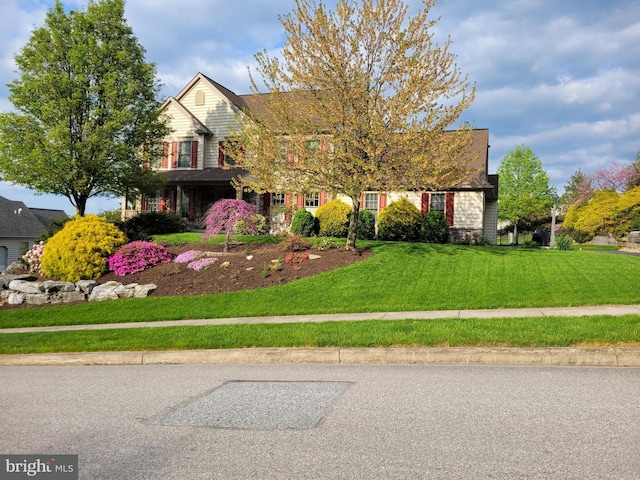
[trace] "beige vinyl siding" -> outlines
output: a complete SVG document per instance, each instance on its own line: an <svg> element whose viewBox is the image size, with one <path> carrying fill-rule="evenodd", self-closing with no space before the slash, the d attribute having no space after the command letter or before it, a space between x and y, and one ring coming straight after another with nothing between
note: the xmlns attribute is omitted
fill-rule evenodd
<svg viewBox="0 0 640 480"><path fill-rule="evenodd" d="M484 234L484 236L490 238L493 242L497 242L497 225L498 223L497 218L498 202L496 201L485 202Z"/></svg>
<svg viewBox="0 0 640 480"><path fill-rule="evenodd" d="M237 110L220 92L207 82L197 81L193 86L179 101L197 118L210 129L213 135L202 142L204 146L203 152L204 156L204 168L212 168L218 166L218 143L222 141L229 135L231 127L235 127L237 124L235 117ZM196 105L196 96L198 91L204 92L204 105Z"/></svg>
<svg viewBox="0 0 640 480"><path fill-rule="evenodd" d="M483 229L483 224L484 194L481 192L464 191L455 192L454 209L454 227L461 229Z"/></svg>

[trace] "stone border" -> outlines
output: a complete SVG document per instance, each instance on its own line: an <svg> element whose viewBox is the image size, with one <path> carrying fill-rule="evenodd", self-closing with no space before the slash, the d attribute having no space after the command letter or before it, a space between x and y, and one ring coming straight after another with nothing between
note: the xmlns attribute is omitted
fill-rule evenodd
<svg viewBox="0 0 640 480"><path fill-rule="evenodd" d="M135 283L125 285L119 282L111 281L101 284L92 280L81 280L75 283L49 280L42 282L37 281L31 274L9 274L1 273L0 278L0 309L4 304L13 305L36 305L72 303L86 301L101 301L122 298L144 298L157 289L157 285L153 284L142 285Z"/></svg>

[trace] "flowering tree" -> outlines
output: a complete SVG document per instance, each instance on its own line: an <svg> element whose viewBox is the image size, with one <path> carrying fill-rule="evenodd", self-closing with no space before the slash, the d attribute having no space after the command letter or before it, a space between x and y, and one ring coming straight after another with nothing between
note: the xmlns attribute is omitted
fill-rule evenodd
<svg viewBox="0 0 640 480"><path fill-rule="evenodd" d="M204 221L205 231L203 238L214 236L224 231L226 234L224 251L227 251L233 227L241 220L246 221L246 226L253 234L256 230L256 225L254 224L253 217L256 213L254 207L245 201L233 199L223 199L213 204L206 212Z"/></svg>
<svg viewBox="0 0 640 480"><path fill-rule="evenodd" d="M638 174L636 165L624 165L614 161L610 166L602 168L588 176L588 179L596 190L614 190L619 192L623 192L633 184L637 179L635 178Z"/></svg>

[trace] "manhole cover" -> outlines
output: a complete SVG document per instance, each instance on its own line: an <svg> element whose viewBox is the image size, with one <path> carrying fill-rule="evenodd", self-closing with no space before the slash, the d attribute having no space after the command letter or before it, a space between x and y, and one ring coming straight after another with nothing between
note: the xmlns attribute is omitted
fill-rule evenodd
<svg viewBox="0 0 640 480"><path fill-rule="evenodd" d="M177 426L197 426L219 428L248 429L299 429L314 428L323 417L327 408L346 390L349 382L324 382L242 381L229 381L207 394L178 408L151 423L158 425Z"/></svg>

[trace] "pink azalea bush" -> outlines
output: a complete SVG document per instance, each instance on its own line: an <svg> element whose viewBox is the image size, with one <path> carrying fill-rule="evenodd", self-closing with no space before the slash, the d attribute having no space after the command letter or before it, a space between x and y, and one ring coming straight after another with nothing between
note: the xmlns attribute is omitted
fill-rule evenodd
<svg viewBox="0 0 640 480"><path fill-rule="evenodd" d="M44 250L45 244L44 240L38 243L33 245L21 258L28 267L31 272L36 273L41 275L43 274L41 262L41 258Z"/></svg>
<svg viewBox="0 0 640 480"><path fill-rule="evenodd" d="M136 241L124 245L114 254L108 258L108 268L118 276L123 276L139 272L156 265L171 261L171 254L163 247L154 243L142 241Z"/></svg>

